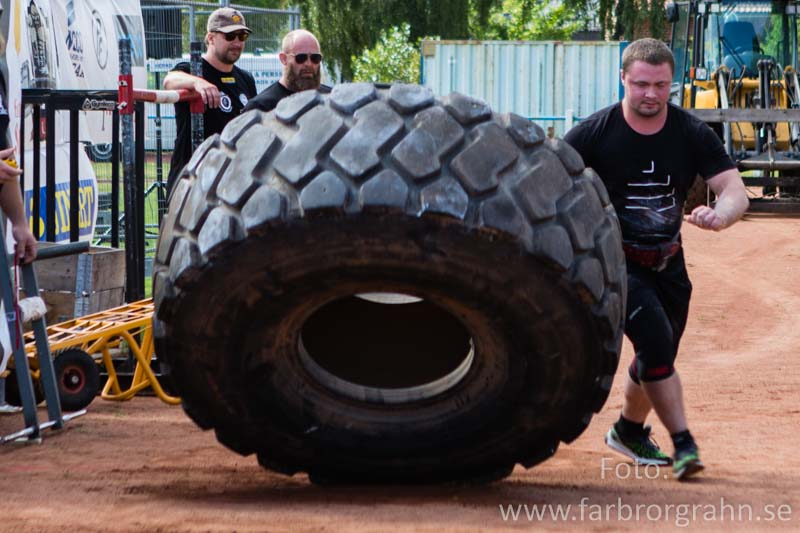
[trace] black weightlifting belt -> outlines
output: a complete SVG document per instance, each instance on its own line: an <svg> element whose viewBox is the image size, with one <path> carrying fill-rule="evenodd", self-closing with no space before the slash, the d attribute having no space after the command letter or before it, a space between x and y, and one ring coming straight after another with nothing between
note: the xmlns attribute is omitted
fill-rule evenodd
<svg viewBox="0 0 800 533"><path fill-rule="evenodd" d="M658 271L663 270L671 258L677 254L681 248L681 241L673 240L663 243L648 245L629 243L623 243L623 249L627 260L640 266Z"/></svg>

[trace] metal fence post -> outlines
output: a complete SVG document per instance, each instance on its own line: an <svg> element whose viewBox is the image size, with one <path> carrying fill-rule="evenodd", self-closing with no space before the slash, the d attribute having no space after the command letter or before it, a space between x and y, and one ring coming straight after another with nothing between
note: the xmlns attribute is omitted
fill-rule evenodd
<svg viewBox="0 0 800 533"><path fill-rule="evenodd" d="M80 144L78 139L79 117L77 108L71 108L69 112L70 121L69 136L70 145L69 149L70 159L70 165L69 172L70 176L69 187L70 208L69 211L69 236L70 242L77 242L80 237L80 201L79 203L80 191L79 160L78 151ZM55 140L47 140L51 143Z"/></svg>
<svg viewBox="0 0 800 533"><path fill-rule="evenodd" d="M46 159L45 170L46 192L46 241L55 242L56 238L56 197L55 193L56 185L56 131L55 122L56 114L54 105L46 105ZM40 129L40 124L37 124L33 126Z"/></svg>
<svg viewBox="0 0 800 533"><path fill-rule="evenodd" d="M138 245L137 247L139 213L137 213L137 182L135 174L134 131L134 120L133 79L131 67L131 45L129 39L120 39L119 46L120 80L120 108L122 132L122 155L125 213L126 292L126 301L135 301L143 298L143 281L139 276Z"/></svg>
<svg viewBox="0 0 800 533"><path fill-rule="evenodd" d="M157 195L158 217L159 228L162 221L163 214L166 210L166 200L164 192L163 167L163 161L162 120L161 107L161 103L155 103L155 131L156 153L156 181ZM160 72L154 72L155 84L157 88L161 88L161 79Z"/></svg>
<svg viewBox="0 0 800 533"><path fill-rule="evenodd" d="M195 14L195 9L193 5L189 5L189 36L190 42L196 41Z"/></svg>
<svg viewBox="0 0 800 533"><path fill-rule="evenodd" d="M112 119L112 155L111 196L112 200L111 209L111 246L114 248L119 248L120 239L119 230L119 174L120 152L120 145L119 141L120 135L120 115L119 108L113 112Z"/></svg>
<svg viewBox="0 0 800 533"><path fill-rule="evenodd" d="M190 106L191 116L192 148L193 152L203 142L204 138L204 125L203 114L204 108L196 105ZM196 41L191 43L190 61L191 69L191 74L198 77L202 77L202 61L201 57L202 43Z"/></svg>
<svg viewBox="0 0 800 533"><path fill-rule="evenodd" d="M132 242L136 245L136 257L137 279L139 283L136 294L136 300L144 299L145 255L145 128L146 119L144 102L135 102L135 135L134 140L135 166L134 209L136 213L136 240Z"/></svg>

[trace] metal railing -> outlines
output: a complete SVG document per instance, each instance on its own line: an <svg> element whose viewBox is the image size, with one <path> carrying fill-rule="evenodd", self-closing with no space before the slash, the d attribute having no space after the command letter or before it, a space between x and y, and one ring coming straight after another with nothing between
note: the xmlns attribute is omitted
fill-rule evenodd
<svg viewBox="0 0 800 533"><path fill-rule="evenodd" d="M116 91L99 91L32 89L22 89L23 112L28 106L32 106L32 147L33 151L32 172L32 229L35 236L41 236L40 220L45 220L44 236L46 241L55 242L57 217L56 200L57 191L56 180L56 111L69 111L69 203L68 220L61 220L59 226L69 228L69 240L74 243L80 239L80 188L78 151L80 147L78 113L92 108L84 104L88 101L94 103L94 109L113 111L112 131L118 138L119 126L119 116L115 108L117 95ZM42 109L45 113L44 127L47 139L45 165L45 184L42 183L40 150L42 128L40 128ZM20 122L20 134L21 146L19 152L21 168L26 169L25 154L25 120ZM117 186L112 193L118 198L119 169L116 165L112 171L111 182ZM119 245L119 234L117 228L112 230L111 243L115 247ZM45 192L45 201L44 212L41 208L41 189L43 185ZM116 202L112 208L112 217L117 217ZM118 154L112 154L112 159L115 155L118 161Z"/></svg>
<svg viewBox="0 0 800 533"><path fill-rule="evenodd" d="M25 161L25 121L20 122L20 167L32 170L32 194L31 203L32 229L36 237L42 235L40 220L44 220L44 239L51 242L57 241L57 221L59 228L69 227L69 242L75 242L82 238L80 221L81 215L79 161L79 112L91 109L85 105L89 100L95 109L113 112L113 138L119 139L120 121L117 91L100 91L33 89L22 89L22 107L32 106L33 119L32 144L32 163L29 167ZM121 147L119 142L112 143L111 165L110 222L108 241L112 247L120 247L120 223L124 222L127 228L124 241L126 253L126 301L144 299L144 254L145 230L143 222L144 196L139 191L144 191L144 102L137 102L131 116L136 115L136 128L128 142L135 142L137 149L124 169L126 174L123 182L120 175ZM67 142L69 149L69 161L68 200L57 208L56 159L57 142L56 127L56 114L60 111L69 111L69 130ZM45 180L42 184L41 170L41 131L40 124L42 110L45 114L44 127L46 131ZM124 185L124 204L127 217L120 217L120 184ZM44 206L40 205L42 187L44 187ZM84 214L84 219L90 219L94 212Z"/></svg>

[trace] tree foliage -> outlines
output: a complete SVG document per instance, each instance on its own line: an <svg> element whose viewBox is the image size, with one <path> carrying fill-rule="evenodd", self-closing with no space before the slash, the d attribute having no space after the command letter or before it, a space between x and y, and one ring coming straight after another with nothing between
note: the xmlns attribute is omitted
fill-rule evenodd
<svg viewBox="0 0 800 533"><path fill-rule="evenodd" d="M233 3L240 5L244 5L252 7L266 8L275 9L286 9L294 4L289 0L239 0Z"/></svg>
<svg viewBox="0 0 800 533"><path fill-rule="evenodd" d="M476 12L473 17L472 36L481 39L518 40L565 40L570 38L574 33L587 25L588 19L577 7L553 2L544 2L540 0L501 0L491 5L488 14L487 21L480 22Z"/></svg>
<svg viewBox="0 0 800 533"><path fill-rule="evenodd" d="M410 43L426 35L438 35L444 39L466 39L470 37L470 13L474 12L479 17L488 18L489 8L497 0L297 0L296 5L301 9L303 26L313 32L320 40L326 60L330 59L333 66L345 81L353 78L353 56L376 45L382 31L408 23L410 30Z"/></svg>
<svg viewBox="0 0 800 533"><path fill-rule="evenodd" d="M381 33L378 43L372 48L364 51L360 56L353 58L354 72L354 81L382 82L392 82L419 83L420 55L418 47L412 44L410 27L409 23L404 23L399 27L393 27Z"/></svg>
<svg viewBox="0 0 800 533"><path fill-rule="evenodd" d="M632 40L637 38L646 37L663 38L665 26L665 9L663 0L565 0L565 5L583 12L596 13L600 27L610 40Z"/></svg>

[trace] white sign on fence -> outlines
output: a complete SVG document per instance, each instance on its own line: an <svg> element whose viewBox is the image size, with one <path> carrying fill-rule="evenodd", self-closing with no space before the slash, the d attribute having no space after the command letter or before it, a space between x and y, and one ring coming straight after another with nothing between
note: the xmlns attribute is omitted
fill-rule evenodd
<svg viewBox="0 0 800 533"><path fill-rule="evenodd" d="M119 74L118 42L122 37L131 39L134 82L137 86L146 86L144 30L139 0L3 0L3 11L0 17L0 39L7 45L0 48L0 65L7 79L11 135L19 147L23 139L19 138L21 120L25 120L26 165L33 160L32 147L33 126L30 106L23 111L21 103L21 88L36 88L96 90L117 90ZM81 148L79 152L79 173L81 196L80 237L87 241L93 234L97 208L97 189L96 178L90 162ZM92 111L81 114L79 140L86 142L109 142L111 129L110 112ZM57 241L69 240L69 197L58 193L68 189L69 172L58 172L56 178L56 195L58 207L56 214ZM68 121L59 116L56 121L56 169L69 169ZM32 198L32 172L26 170L26 210L31 218ZM42 142L41 159L45 160L45 142Z"/></svg>

